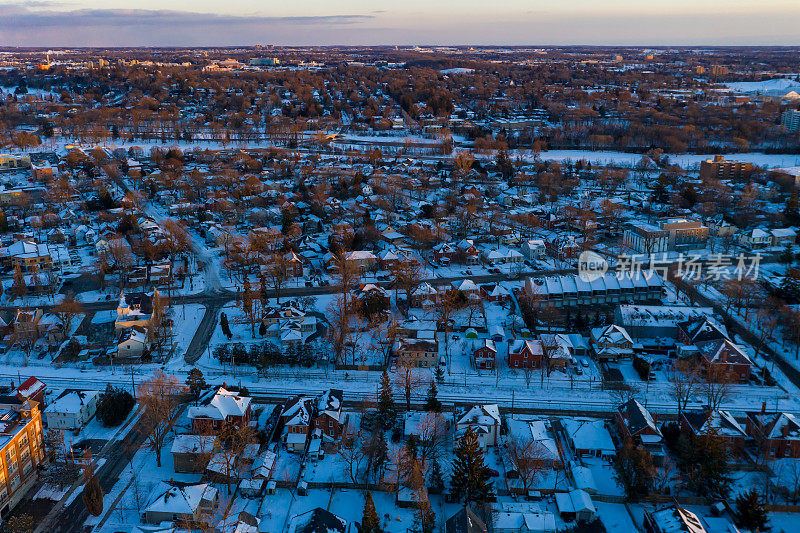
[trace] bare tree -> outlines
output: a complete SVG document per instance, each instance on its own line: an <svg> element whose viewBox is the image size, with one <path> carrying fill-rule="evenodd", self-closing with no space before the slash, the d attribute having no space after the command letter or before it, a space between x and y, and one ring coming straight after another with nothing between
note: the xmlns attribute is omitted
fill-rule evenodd
<svg viewBox="0 0 800 533"><path fill-rule="evenodd" d="M71 294L67 294L61 302L52 308L52 313L58 320L64 329L65 335L69 336L72 323L75 317L83 313L83 307Z"/></svg>
<svg viewBox="0 0 800 533"><path fill-rule="evenodd" d="M145 440L146 445L155 452L158 467L161 467L161 452L166 439L175 422L177 408L180 403L180 395L185 392L186 387L177 377L166 375L162 370L156 370L152 377L140 384L137 390L137 398L143 408L140 420L146 435Z"/></svg>
<svg viewBox="0 0 800 533"><path fill-rule="evenodd" d="M710 365L706 373L706 380L702 385L702 393L706 401L706 405L713 410L719 409L721 405L730 399L732 391L733 377L732 373L727 369L725 365Z"/></svg>
<svg viewBox="0 0 800 533"><path fill-rule="evenodd" d="M362 430L357 433L346 433L342 436L337 452L343 467L343 471L354 485L358 484L358 481L361 476L363 467L368 458L367 454L362 450L361 441L363 437Z"/></svg>
<svg viewBox="0 0 800 533"><path fill-rule="evenodd" d="M692 361L686 360L677 360L674 364L670 372L668 377L670 384L670 394L677 404L679 418L686 407L692 396L699 391L702 381L698 365Z"/></svg>
<svg viewBox="0 0 800 533"><path fill-rule="evenodd" d="M427 465L430 461L442 459L446 453L446 449L448 433L448 425L444 416L440 413L428 412L421 415L418 430L419 438L420 442L418 451L420 460Z"/></svg>
<svg viewBox="0 0 800 533"><path fill-rule="evenodd" d="M547 469L548 456L547 451L542 443L530 437L524 437L516 438L508 436L505 442L505 456L509 463L517 474L526 494L536 478Z"/></svg>
<svg viewBox="0 0 800 533"><path fill-rule="evenodd" d="M241 460L241 456L247 445L255 442L255 430L249 426L238 426L234 424L225 424L219 434L219 449L211 457L208 468L219 473L224 480L228 494L232 494L232 483L237 482L241 479L244 467Z"/></svg>
<svg viewBox="0 0 800 533"><path fill-rule="evenodd" d="M411 398L414 392L428 383L422 374L419 368L413 365L412 361L401 360L396 371L395 382L403 391L407 410L411 411Z"/></svg>

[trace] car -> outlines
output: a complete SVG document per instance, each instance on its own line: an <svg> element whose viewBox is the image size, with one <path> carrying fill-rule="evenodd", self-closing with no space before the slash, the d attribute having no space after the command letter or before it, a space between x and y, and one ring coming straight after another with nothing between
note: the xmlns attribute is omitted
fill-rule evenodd
<svg viewBox="0 0 800 533"><path fill-rule="evenodd" d="M580 365L585 368L589 368L589 364L588 360L584 359L580 359Z"/></svg>
<svg viewBox="0 0 800 533"><path fill-rule="evenodd" d="M583 368L579 367L581 366L576 366L575 369L575 374L578 375L582 375L583 373Z"/></svg>
<svg viewBox="0 0 800 533"><path fill-rule="evenodd" d="M488 475L492 477L499 477L500 473L496 470L491 468L486 467L485 470Z"/></svg>

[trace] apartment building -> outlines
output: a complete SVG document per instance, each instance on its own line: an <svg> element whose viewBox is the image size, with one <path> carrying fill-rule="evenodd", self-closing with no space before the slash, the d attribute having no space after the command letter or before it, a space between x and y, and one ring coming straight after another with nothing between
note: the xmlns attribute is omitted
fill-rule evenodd
<svg viewBox="0 0 800 533"><path fill-rule="evenodd" d="M667 218L659 221L657 225L642 223L631 223L624 233L624 243L636 253L645 254L663 253L669 251L683 252L689 250L705 248L710 230L701 221L689 218Z"/></svg>
<svg viewBox="0 0 800 533"><path fill-rule="evenodd" d="M14 396L0 396L0 518L5 519L34 483L37 478L37 468L44 459L42 420L37 401L29 400L21 400Z"/></svg>
<svg viewBox="0 0 800 533"><path fill-rule="evenodd" d="M557 307L567 307L658 300L663 296L664 280L656 273L643 271L632 275L628 273L607 273L592 280L584 280L578 275L565 275L526 279L523 290L529 294L538 305L551 305Z"/></svg>
<svg viewBox="0 0 800 533"><path fill-rule="evenodd" d="M705 179L717 179L722 180L747 178L754 172L755 168L752 163L728 160L724 160L724 156L720 155L716 155L713 159L709 159L701 162L700 171L700 178Z"/></svg>
<svg viewBox="0 0 800 533"><path fill-rule="evenodd" d="M800 133L800 110L787 110L782 114L781 119L781 124L790 132L796 133Z"/></svg>

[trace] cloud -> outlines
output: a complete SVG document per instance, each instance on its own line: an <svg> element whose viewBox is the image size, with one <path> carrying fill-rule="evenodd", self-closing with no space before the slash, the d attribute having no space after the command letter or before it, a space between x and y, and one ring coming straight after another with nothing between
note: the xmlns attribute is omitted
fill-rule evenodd
<svg viewBox="0 0 800 533"><path fill-rule="evenodd" d="M373 19L374 15L362 14L342 14L311 16L289 16L281 17L259 16L242 16L168 10L118 9L39 10L29 8L34 6L50 7L55 4L46 0L33 0L32 2L9 4L0 7L0 30L16 30L24 28L62 28L66 29L87 28L110 28L114 27L127 28L134 26L151 28L160 27L182 28L193 27L259 25L351 25Z"/></svg>

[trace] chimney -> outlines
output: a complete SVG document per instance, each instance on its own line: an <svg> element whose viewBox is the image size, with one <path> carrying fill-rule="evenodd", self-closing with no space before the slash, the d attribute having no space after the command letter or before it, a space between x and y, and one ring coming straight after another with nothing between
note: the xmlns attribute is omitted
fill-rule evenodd
<svg viewBox="0 0 800 533"><path fill-rule="evenodd" d="M715 155L714 158L714 162L722 162L724 158L724 156L722 155Z"/></svg>
<svg viewBox="0 0 800 533"><path fill-rule="evenodd" d="M761 414L764 415L765 415L766 409L766 401L763 401L762 403L761 410Z"/></svg>

